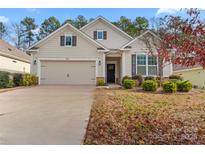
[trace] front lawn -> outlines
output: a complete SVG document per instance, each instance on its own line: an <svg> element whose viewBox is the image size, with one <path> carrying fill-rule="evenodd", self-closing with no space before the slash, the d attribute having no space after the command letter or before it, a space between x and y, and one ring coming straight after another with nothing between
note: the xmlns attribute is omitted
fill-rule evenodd
<svg viewBox="0 0 205 154"><path fill-rule="evenodd" d="M188 93L165 94L160 92L152 93L129 90L119 90L97 89L95 95L95 100L92 107L91 115L86 134L84 144L205 144L205 91L195 90Z"/></svg>

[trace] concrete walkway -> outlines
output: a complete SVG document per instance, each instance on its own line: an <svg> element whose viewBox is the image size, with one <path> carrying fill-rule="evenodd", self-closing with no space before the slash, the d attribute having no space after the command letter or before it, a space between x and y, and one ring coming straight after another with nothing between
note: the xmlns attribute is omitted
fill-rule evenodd
<svg viewBox="0 0 205 154"><path fill-rule="evenodd" d="M95 87L91 86L39 86L35 87L20 89L3 93L0 93L0 144L82 144L82 142L87 124L93 99L93 94Z"/></svg>

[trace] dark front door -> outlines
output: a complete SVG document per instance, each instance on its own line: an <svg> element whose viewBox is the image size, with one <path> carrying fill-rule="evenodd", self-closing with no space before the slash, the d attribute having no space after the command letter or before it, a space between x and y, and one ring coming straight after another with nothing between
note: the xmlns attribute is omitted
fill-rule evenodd
<svg viewBox="0 0 205 154"><path fill-rule="evenodd" d="M115 83L115 64L107 64L107 83Z"/></svg>

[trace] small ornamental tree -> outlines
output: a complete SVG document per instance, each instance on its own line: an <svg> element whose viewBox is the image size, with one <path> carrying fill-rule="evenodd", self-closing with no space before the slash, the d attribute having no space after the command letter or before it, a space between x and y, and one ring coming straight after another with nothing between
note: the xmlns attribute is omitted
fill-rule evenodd
<svg viewBox="0 0 205 154"><path fill-rule="evenodd" d="M200 19L200 11L197 9L186 9L187 14L187 18L183 18L179 16L165 16L164 18L160 18L160 22L156 27L158 29L153 29L154 33L161 39L156 44L156 38L151 37L152 41L150 41L150 37L145 36L141 39L145 42L150 54L157 55L159 62L159 75L161 80L163 74L162 70L166 65L171 63L184 66L189 67L196 65L199 65L205 68L205 25L204 21Z"/></svg>
<svg viewBox="0 0 205 154"><path fill-rule="evenodd" d="M174 50L175 54L175 56L172 63L182 65L187 67L197 65L199 65L205 68L205 25L204 21L200 19L200 11L197 9L188 9L187 11L188 17L185 19L178 25L177 30L175 33L171 33L167 32L163 39L163 44L167 44L164 48L163 45L160 50L164 53L168 53L170 49ZM173 22L176 20L175 17L169 17L168 21L172 21Z"/></svg>

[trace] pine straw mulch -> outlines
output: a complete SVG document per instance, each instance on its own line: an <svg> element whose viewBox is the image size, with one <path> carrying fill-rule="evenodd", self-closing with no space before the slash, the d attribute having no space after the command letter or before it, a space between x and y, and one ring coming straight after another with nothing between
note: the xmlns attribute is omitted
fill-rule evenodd
<svg viewBox="0 0 205 154"><path fill-rule="evenodd" d="M159 92L153 93L148 93L137 90L126 90L96 89L95 100L93 104L84 144L205 144L205 91L195 90L189 93L164 94Z"/></svg>

